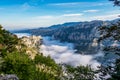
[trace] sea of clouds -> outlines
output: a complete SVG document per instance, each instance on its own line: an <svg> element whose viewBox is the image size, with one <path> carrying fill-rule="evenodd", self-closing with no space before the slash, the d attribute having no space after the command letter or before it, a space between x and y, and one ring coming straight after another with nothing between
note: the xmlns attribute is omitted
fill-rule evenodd
<svg viewBox="0 0 120 80"><path fill-rule="evenodd" d="M24 36L30 36L30 34L28 33L13 33L19 37L17 38L20 38Z"/></svg>
<svg viewBox="0 0 120 80"><path fill-rule="evenodd" d="M60 41L52 39L53 38L47 37L43 37L43 45L42 43L40 51L44 54L42 55L48 56L48 55L52 57L50 58L52 58L58 63L62 63L69 64L73 66L77 66L82 65L86 66L87 65L91 65L92 68L97 69L97 65L98 66L102 65L95 59L98 57L102 56L104 55L100 52L99 52L94 55L86 55L75 53L76 49L75 51L73 47L74 47L72 43L61 43Z"/></svg>
<svg viewBox="0 0 120 80"><path fill-rule="evenodd" d="M43 37L43 43L40 47L40 52L42 52L44 56L49 56L47 55L51 56L51 58L55 60L56 63L67 64L74 66L85 65L83 66L90 65L91 65L92 68L97 69L97 67L101 65L101 63L100 63L95 59L105 55L102 54L104 53L99 52L94 55L86 55L75 53L77 51L74 49L74 45L71 43L63 42L65 43L60 42L59 40L55 40L50 37ZM15 33L19 38L23 36L30 36L30 34L26 33Z"/></svg>

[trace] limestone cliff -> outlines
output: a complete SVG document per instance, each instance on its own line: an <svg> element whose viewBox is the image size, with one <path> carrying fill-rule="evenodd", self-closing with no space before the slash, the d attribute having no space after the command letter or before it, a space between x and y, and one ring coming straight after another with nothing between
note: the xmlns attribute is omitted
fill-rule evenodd
<svg viewBox="0 0 120 80"><path fill-rule="evenodd" d="M11 33L10 32L3 29L1 25L0 28L0 80L5 80L9 78L9 80L18 80L19 77L19 80L50 80L48 79L54 80L58 80L59 73L60 68L59 68L58 64L54 63L56 62L48 56L43 56L40 52L40 47L39 47L42 43L42 37L38 36L34 36L18 38L15 34Z"/></svg>
<svg viewBox="0 0 120 80"><path fill-rule="evenodd" d="M33 58L39 53L40 47L39 47L42 43L42 37L40 36L36 36L32 35L34 36L26 37L25 36L21 38L21 43L23 43L26 47L26 52L30 57L31 59L35 59Z"/></svg>

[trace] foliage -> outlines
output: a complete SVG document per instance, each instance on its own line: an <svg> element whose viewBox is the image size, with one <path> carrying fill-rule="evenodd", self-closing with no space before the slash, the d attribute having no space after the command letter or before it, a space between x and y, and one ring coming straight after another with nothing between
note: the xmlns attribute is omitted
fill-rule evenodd
<svg viewBox="0 0 120 80"><path fill-rule="evenodd" d="M46 72L37 70L35 75L34 78L36 80L60 80L58 76L54 76L53 74L47 73Z"/></svg>
<svg viewBox="0 0 120 80"><path fill-rule="evenodd" d="M46 66L50 66L54 68L54 69L58 66L53 59L50 58L50 56L46 56L48 57L40 55L36 55L34 60L35 62L35 64L45 64Z"/></svg>
<svg viewBox="0 0 120 80"><path fill-rule="evenodd" d="M51 56L46 57L42 55L39 55L39 52L38 55L37 54L34 60L32 60L26 53L26 46L22 44L20 39L18 39L16 35L14 35L7 31L2 28L2 26L0 26L0 73L5 74L16 74L19 78L21 80L50 80L48 79L53 80L59 80L59 75L61 74L60 71L60 67L56 64L54 60L49 57ZM38 70L40 69L36 66L39 64L40 65L44 64L47 67L44 67L44 70ZM47 68L52 68L51 71L52 72L57 72L54 74L52 74L47 71L43 71ZM16 46L21 46L21 49L17 49Z"/></svg>
<svg viewBox="0 0 120 80"><path fill-rule="evenodd" d="M98 40L98 42L104 42L105 40L116 41L120 42L120 22L119 20L117 24L113 24L112 26L104 26L99 28L100 34L101 35L102 35ZM97 72L99 72L103 73L99 76L102 76L99 78L104 79L105 76L109 75L112 77L107 80L118 80L120 77L120 61L119 63L120 59L118 59L115 61L117 62L112 64L115 66L109 65L107 67L102 65L100 68L101 69ZM120 56L120 47L118 46L112 46L108 44L103 48L104 53L107 55L109 53L111 53L116 54Z"/></svg>
<svg viewBox="0 0 120 80"><path fill-rule="evenodd" d="M105 41L103 40L108 40L119 41L120 43L120 22L119 20L117 24L113 24L112 26L104 26L100 28L99 29L101 35L103 35L99 38L98 42ZM110 80L119 80L120 78L120 58L115 60L117 61L111 65L105 66L101 66L98 72L102 73L100 76L100 78L104 80L105 78L104 77L108 75L111 77L107 79ZM106 46L103 50L104 52L117 54L118 55L120 56L120 47L118 46ZM120 1L118 0L109 0L114 2L114 6L120 6Z"/></svg>
<svg viewBox="0 0 120 80"><path fill-rule="evenodd" d="M80 66L82 65L75 67L75 68L68 65L67 64L66 69L67 73L70 80L93 80L95 76L94 73L94 72L91 68L90 66Z"/></svg>
<svg viewBox="0 0 120 80"><path fill-rule="evenodd" d="M111 39L120 41L120 22L116 23L118 24L114 24L111 26L103 26L99 28L100 34L101 35L102 35L99 39L99 41L104 40L108 38L113 38Z"/></svg>
<svg viewBox="0 0 120 80"><path fill-rule="evenodd" d="M114 6L120 6L120 0L110 0L108 1L113 1L114 2Z"/></svg>
<svg viewBox="0 0 120 80"><path fill-rule="evenodd" d="M47 79L43 79L43 80L48 80L48 79L55 80L57 79L58 80L60 78L60 75L61 75L61 67L59 65L57 65L53 59L50 58L50 56L47 56L47 57L46 56L38 55L36 55L34 60L35 64L40 65L44 64L44 67L46 67L47 68L48 67L47 71L48 70L48 74L45 74L45 68L41 70L40 71L42 71L42 72L39 72L39 71L37 73L43 75L43 78L47 78ZM38 70L40 69L38 68ZM50 74L50 73L52 73ZM43 74L44 74L44 75ZM41 76L42 77L42 76Z"/></svg>
<svg viewBox="0 0 120 80"><path fill-rule="evenodd" d="M120 59L117 59L115 65L114 73L111 74L112 76L111 80L120 79Z"/></svg>
<svg viewBox="0 0 120 80"><path fill-rule="evenodd" d="M15 45L18 44L19 39L18 39L16 35L14 35L11 33L3 29L1 25L0 28L0 48L1 46L0 51L4 51L11 52L16 50ZM3 53L2 55L4 55Z"/></svg>
<svg viewBox="0 0 120 80"><path fill-rule="evenodd" d="M120 42L120 21L117 22L119 23L113 24L110 26L104 26L99 28L100 34L101 35L102 35L98 40L98 42L104 42L105 40L109 40L116 41ZM105 66L101 66L98 72L102 73L100 76L100 78L104 80L105 78L104 77L109 75L111 77L107 79L110 80L119 80L120 78L120 58L119 58L115 60L117 61L111 65ZM112 46L108 44L109 45L106 45L103 49L104 52L107 53L112 53L116 54L120 56L120 47L118 46ZM120 1L116 0L112 0L110 0L115 2L113 3L117 6L120 6Z"/></svg>
<svg viewBox="0 0 120 80"><path fill-rule="evenodd" d="M85 22L87 21L83 22L79 22L67 23L59 25L54 25L50 27L46 28L31 29L27 30L32 34L36 35L49 36L50 36L57 40L60 40L62 42L66 42L73 43L77 53L82 53L84 52L85 54L96 53L97 50L93 49L95 48L91 46L91 45L96 34L94 34L96 30L96 27L102 26L103 22L104 21L96 20L95 21Z"/></svg>
<svg viewBox="0 0 120 80"><path fill-rule="evenodd" d="M13 52L15 53L9 53L5 56L4 61L5 62L1 65L3 65L1 69L1 72L4 72L6 74L16 74L19 78L21 80L33 80L33 76L35 72L35 66L32 60L28 58L28 56L23 53Z"/></svg>

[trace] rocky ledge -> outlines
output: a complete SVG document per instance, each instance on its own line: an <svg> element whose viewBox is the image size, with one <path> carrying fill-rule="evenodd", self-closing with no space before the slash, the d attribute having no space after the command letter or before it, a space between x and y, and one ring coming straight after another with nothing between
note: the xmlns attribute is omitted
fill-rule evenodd
<svg viewBox="0 0 120 80"><path fill-rule="evenodd" d="M42 44L42 37L40 36L33 36L35 35L27 37L22 37L21 39L23 44L25 45L27 49L26 48L26 52L30 57L31 59L35 59L33 58L37 55L35 54L38 54L40 49L40 45Z"/></svg>
<svg viewBox="0 0 120 80"><path fill-rule="evenodd" d="M19 80L19 79L16 75L12 74L7 74L9 75L0 75L0 80Z"/></svg>

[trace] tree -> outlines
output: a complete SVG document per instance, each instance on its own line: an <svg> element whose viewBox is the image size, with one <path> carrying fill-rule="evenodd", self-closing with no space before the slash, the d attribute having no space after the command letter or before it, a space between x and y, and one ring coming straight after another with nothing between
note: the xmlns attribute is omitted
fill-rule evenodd
<svg viewBox="0 0 120 80"><path fill-rule="evenodd" d="M1 72L7 74L16 74L19 78L21 80L33 80L34 79L35 71L36 67L35 69L35 63L34 65L33 61L28 57L29 56L23 53L13 52L15 53L10 53L6 54L5 59L4 57L4 62L2 63L2 67L0 71Z"/></svg>
<svg viewBox="0 0 120 80"><path fill-rule="evenodd" d="M120 6L120 0L110 0L108 1L113 1L114 2L114 6Z"/></svg>
<svg viewBox="0 0 120 80"><path fill-rule="evenodd" d="M97 40L100 42L104 41L105 40L111 40L115 41L120 42L120 21L117 22L119 23L113 24L110 26L103 26L100 28L99 29L101 35L103 35ZM106 80L119 80L120 78L120 58L119 59L116 59L115 63L112 64L114 65L108 65L107 67L103 66L100 67L100 72L102 73L101 78L104 80L105 79L104 76L108 75L111 77ZM109 45L104 47L103 50L105 53L113 53L119 55L119 58L120 56L120 45L119 47L120 44L113 46ZM113 1L115 6L120 6L120 0L111 0L109 1Z"/></svg>
<svg viewBox="0 0 120 80"><path fill-rule="evenodd" d="M27 46L23 45L25 44L21 42L21 39L17 38L18 37L13 34L3 29L1 25L0 26L0 74L6 75L7 74L14 74L21 80L60 80L59 75L61 75L61 67L55 63L55 61L48 56L47 57L42 55L41 56L39 52L36 54L39 54L35 56L35 59L31 59L27 53L26 54L27 48ZM16 48L19 46L20 46L20 48ZM42 70L39 69L43 68L42 69Z"/></svg>
<svg viewBox="0 0 120 80"><path fill-rule="evenodd" d="M92 70L90 66L82 66L82 65L75 67L73 67L69 65L65 65L66 71L65 69L66 72L64 73L68 76L65 76L65 80L94 80L94 76L95 77L93 69Z"/></svg>
<svg viewBox="0 0 120 80"><path fill-rule="evenodd" d="M37 66L38 64L38 67L36 68L38 68L36 72L36 78L38 78L38 80L50 80L48 79L55 80L59 80L60 78L61 72L61 68L58 64L57 65L53 59L52 60L50 56L45 57L47 56L39 55L40 54L36 55L34 61ZM44 66L43 68L41 67ZM39 76L40 75L42 76Z"/></svg>

